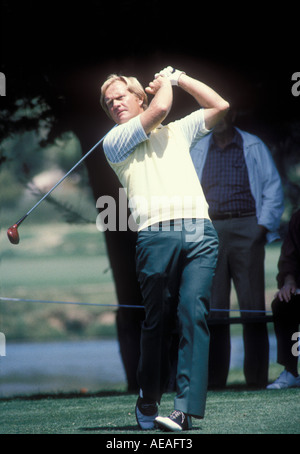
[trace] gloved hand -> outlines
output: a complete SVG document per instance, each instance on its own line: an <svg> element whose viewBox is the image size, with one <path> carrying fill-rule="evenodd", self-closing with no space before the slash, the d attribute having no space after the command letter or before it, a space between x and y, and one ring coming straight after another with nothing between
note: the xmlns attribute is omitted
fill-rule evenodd
<svg viewBox="0 0 300 454"><path fill-rule="evenodd" d="M178 84L179 77L183 74L185 74L185 72L176 69L171 66L169 66L165 68L158 73L155 74L155 78L157 78L159 76L167 77L170 81L172 86L177 86Z"/></svg>

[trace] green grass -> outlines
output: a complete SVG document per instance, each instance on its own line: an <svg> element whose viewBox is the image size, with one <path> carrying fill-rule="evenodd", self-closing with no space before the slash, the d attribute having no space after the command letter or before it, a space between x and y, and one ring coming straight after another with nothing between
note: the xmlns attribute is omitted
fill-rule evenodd
<svg viewBox="0 0 300 454"><path fill-rule="evenodd" d="M136 399L135 395L116 390L110 392L106 392L89 395L71 395L49 396L26 399L22 398L0 401L0 411L1 417L0 434L104 434L109 435L120 434L161 434L156 430L148 432L140 431L136 423L134 410ZM237 387L221 391L208 391L205 419L201 420L193 419L193 429L184 434L299 434L300 429L299 390L295 389L276 391L257 390L251 391ZM167 416L173 409L174 393L163 395L159 413Z"/></svg>

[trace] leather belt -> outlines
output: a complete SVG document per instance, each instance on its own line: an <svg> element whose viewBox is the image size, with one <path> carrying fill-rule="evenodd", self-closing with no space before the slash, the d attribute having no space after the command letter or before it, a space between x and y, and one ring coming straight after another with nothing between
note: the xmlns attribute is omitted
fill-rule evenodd
<svg viewBox="0 0 300 454"><path fill-rule="evenodd" d="M210 215L211 220L222 220L231 219L235 218L248 217L256 215L256 212L226 212L222 213L215 213Z"/></svg>
<svg viewBox="0 0 300 454"><path fill-rule="evenodd" d="M183 224L185 220L185 218L177 218L179 219L172 219L158 222L147 227L148 230L156 230L160 229L173 230L181 230ZM197 218L186 218L190 220L194 223L196 222Z"/></svg>

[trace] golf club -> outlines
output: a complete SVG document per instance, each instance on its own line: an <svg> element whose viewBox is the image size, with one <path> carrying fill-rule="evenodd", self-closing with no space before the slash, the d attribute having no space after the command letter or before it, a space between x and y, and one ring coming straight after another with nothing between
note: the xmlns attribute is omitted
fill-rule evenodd
<svg viewBox="0 0 300 454"><path fill-rule="evenodd" d="M27 213L7 230L7 234L9 241L13 244L18 244L20 240L18 230L18 228L20 225L28 216L34 209L38 207L41 202L61 183L67 178L72 171L82 163L84 159L86 159L88 155L92 153L101 143L103 141L110 131L102 137L76 164L49 190ZM113 126L116 127L117 125Z"/></svg>

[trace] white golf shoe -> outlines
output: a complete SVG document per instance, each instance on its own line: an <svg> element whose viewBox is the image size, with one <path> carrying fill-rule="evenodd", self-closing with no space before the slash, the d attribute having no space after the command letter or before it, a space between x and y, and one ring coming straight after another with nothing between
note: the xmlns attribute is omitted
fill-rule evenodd
<svg viewBox="0 0 300 454"><path fill-rule="evenodd" d="M300 387L300 376L299 374L297 378L289 372L285 370L284 370L275 381L266 387L266 389L283 389L296 387Z"/></svg>

